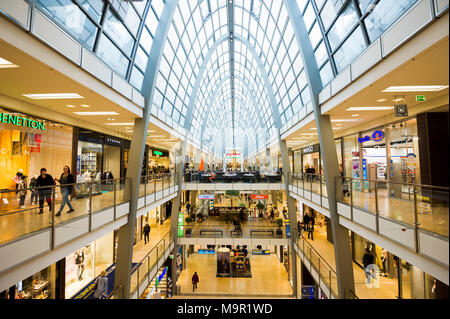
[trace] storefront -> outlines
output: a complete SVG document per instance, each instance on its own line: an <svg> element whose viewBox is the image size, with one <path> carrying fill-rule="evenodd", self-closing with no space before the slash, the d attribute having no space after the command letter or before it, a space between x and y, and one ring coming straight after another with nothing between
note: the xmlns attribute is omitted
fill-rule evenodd
<svg viewBox="0 0 450 319"><path fill-rule="evenodd" d="M79 290L83 288L103 271L113 264L114 238L114 232L111 232L106 235L86 246L74 252L65 258L65 298L68 299L75 295Z"/></svg>
<svg viewBox="0 0 450 319"><path fill-rule="evenodd" d="M58 279L56 268L58 264L54 264L48 267L47 267L35 274L19 282L14 286L10 288L10 293L13 288L15 292L15 299L55 299L56 283Z"/></svg>
<svg viewBox="0 0 450 319"><path fill-rule="evenodd" d="M448 286L431 276L415 266L410 264L406 261L396 256L379 246L352 232L351 235L353 261L363 268L362 262L366 249L374 256L375 264L378 267L380 276L392 279L393 287L399 299L437 299L448 298Z"/></svg>
<svg viewBox="0 0 450 319"><path fill-rule="evenodd" d="M303 168L303 172L306 173L308 172L312 174L321 174L322 168L322 164L320 151L320 147L319 143L314 145L308 146L301 149L302 156L301 159L301 167ZM309 171L306 170L309 168Z"/></svg>
<svg viewBox="0 0 450 319"><path fill-rule="evenodd" d="M72 158L72 141L73 131L72 127L58 123L16 112L0 107L0 170L2 173L0 177L0 189L15 189L15 184L13 178L20 169L27 178L26 181L29 184L31 178L36 175L40 175L40 168L46 168L48 173L57 178L63 171L63 167L67 165L71 166Z"/></svg>
<svg viewBox="0 0 450 319"><path fill-rule="evenodd" d="M171 161L169 151L152 147L149 147L149 152L148 171L151 173L163 173L168 171L171 166Z"/></svg>

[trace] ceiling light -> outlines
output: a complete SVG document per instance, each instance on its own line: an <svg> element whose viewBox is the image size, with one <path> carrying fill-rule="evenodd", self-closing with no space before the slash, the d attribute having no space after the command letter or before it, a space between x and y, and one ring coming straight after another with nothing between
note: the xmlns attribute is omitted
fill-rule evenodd
<svg viewBox="0 0 450 319"><path fill-rule="evenodd" d="M385 92L416 92L435 91L440 91L449 87L448 85L420 85L418 86L391 86L382 91Z"/></svg>
<svg viewBox="0 0 450 319"><path fill-rule="evenodd" d="M316 133L300 133L300 135L307 136L314 136L318 134Z"/></svg>
<svg viewBox="0 0 450 319"><path fill-rule="evenodd" d="M79 99L84 98L84 97L76 93L50 93L46 94L21 94L24 96L33 99Z"/></svg>
<svg viewBox="0 0 450 319"><path fill-rule="evenodd" d="M1 58L0 59L0 68L14 68L18 67L18 66L5 59Z"/></svg>
<svg viewBox="0 0 450 319"><path fill-rule="evenodd" d="M348 111L371 111L386 110L390 110L394 108L393 106L366 106L362 107L351 107L345 110Z"/></svg>
<svg viewBox="0 0 450 319"><path fill-rule="evenodd" d="M91 105L81 104L80 106L85 108L89 108L90 106Z"/></svg>
<svg viewBox="0 0 450 319"><path fill-rule="evenodd" d="M75 108L75 106L73 105L65 105L70 108Z"/></svg>
<svg viewBox="0 0 450 319"><path fill-rule="evenodd" d="M405 100L405 98L397 98L392 101L394 102L400 102Z"/></svg>
<svg viewBox="0 0 450 319"><path fill-rule="evenodd" d="M105 125L116 126L134 126L134 123L105 123Z"/></svg>
<svg viewBox="0 0 450 319"><path fill-rule="evenodd" d="M166 136L162 135L151 135L150 137L156 138L160 137L161 138L168 138Z"/></svg>
<svg viewBox="0 0 450 319"><path fill-rule="evenodd" d="M384 102L388 100L385 98L381 98L383 99L378 99L377 102Z"/></svg>
<svg viewBox="0 0 450 319"><path fill-rule="evenodd" d="M108 115L120 115L116 112L112 112L114 111L110 112L73 112L74 114L86 116L91 116ZM110 120L112 119L107 119Z"/></svg>
<svg viewBox="0 0 450 319"><path fill-rule="evenodd" d="M135 131L131 130L126 130L127 133L133 133Z"/></svg>
<svg viewBox="0 0 450 319"><path fill-rule="evenodd" d="M157 131L154 130L149 130L146 132L153 133Z"/></svg>
<svg viewBox="0 0 450 319"><path fill-rule="evenodd" d="M113 118L108 118L107 120L112 121L116 120Z"/></svg>
<svg viewBox="0 0 450 319"><path fill-rule="evenodd" d="M331 122L355 122L360 121L360 119L331 119Z"/></svg>
<svg viewBox="0 0 450 319"><path fill-rule="evenodd" d="M358 117L360 115L358 114L353 114L352 117Z"/></svg>

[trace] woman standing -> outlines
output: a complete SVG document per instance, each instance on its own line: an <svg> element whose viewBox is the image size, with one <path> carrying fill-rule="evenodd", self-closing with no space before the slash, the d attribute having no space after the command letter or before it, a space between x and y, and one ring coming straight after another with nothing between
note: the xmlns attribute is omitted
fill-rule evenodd
<svg viewBox="0 0 450 319"><path fill-rule="evenodd" d="M67 213L70 213L74 211L74 209L69 199L69 195L73 192L74 189L76 190L76 187L74 188L74 185L66 185L69 184L74 184L75 182L74 176L70 173L70 169L67 165L65 166L64 167L63 172L60 177L60 179L54 179L59 182L61 186L62 202L59 210L55 216L60 216L63 209L64 209L66 202L70 209Z"/></svg>

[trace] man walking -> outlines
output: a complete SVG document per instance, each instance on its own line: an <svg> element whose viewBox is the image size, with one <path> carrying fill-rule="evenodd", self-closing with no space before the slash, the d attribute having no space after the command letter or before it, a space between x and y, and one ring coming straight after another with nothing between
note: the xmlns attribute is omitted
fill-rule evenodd
<svg viewBox="0 0 450 319"><path fill-rule="evenodd" d="M190 211L191 205L189 201L188 201L186 205L187 214L190 215Z"/></svg>
<svg viewBox="0 0 450 319"><path fill-rule="evenodd" d="M151 229L149 224L147 223L146 223L143 230L144 234L144 244L146 244L149 239L149 234Z"/></svg>
<svg viewBox="0 0 450 319"><path fill-rule="evenodd" d="M197 283L199 282L199 278L196 272L195 272L193 276L192 277L193 291L194 293L194 291L197 287Z"/></svg>

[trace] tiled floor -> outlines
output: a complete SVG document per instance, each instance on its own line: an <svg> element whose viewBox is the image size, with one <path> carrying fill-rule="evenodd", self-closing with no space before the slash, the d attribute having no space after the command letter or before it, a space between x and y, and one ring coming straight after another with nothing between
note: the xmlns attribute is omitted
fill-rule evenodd
<svg viewBox="0 0 450 319"><path fill-rule="evenodd" d="M398 291L397 280L392 279L380 276L380 281L379 288L374 287L370 288L366 285L366 278L363 269L353 261L353 267L354 279L356 294L360 299L396 299L398 295ZM312 245L312 246L328 264L334 270L336 269L334 251L334 246L326 239L327 233L314 231L314 241L308 240L306 235L302 237Z"/></svg>
<svg viewBox="0 0 450 319"><path fill-rule="evenodd" d="M230 299L229 295L250 297L254 295L260 296L265 295L276 296L288 298L292 296L292 289L288 280L288 275L284 267L280 262L276 254L262 256L258 255L250 255L250 260L252 271L252 278L220 278L216 277L217 259L216 255L201 255L194 253L187 258L187 267L182 272L177 282L181 287L181 294L180 298L190 298L191 295L201 295L202 297L216 295L227 295ZM195 270L199 277L199 283L197 288L193 294L192 289L191 278Z"/></svg>

